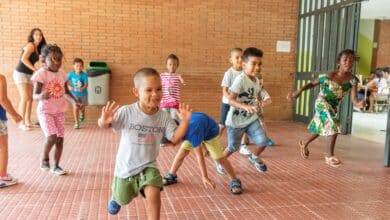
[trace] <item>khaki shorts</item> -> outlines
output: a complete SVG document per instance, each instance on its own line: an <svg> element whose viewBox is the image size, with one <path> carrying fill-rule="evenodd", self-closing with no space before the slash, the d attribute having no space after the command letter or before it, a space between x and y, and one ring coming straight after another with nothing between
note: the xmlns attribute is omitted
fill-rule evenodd
<svg viewBox="0 0 390 220"><path fill-rule="evenodd" d="M137 197L139 192L145 197L144 191L144 187L149 185L154 186L158 188L163 189L163 184L162 177L159 170L157 168L147 167L139 174L124 179L118 177L114 177L112 188L112 191L114 199L118 204L123 205L129 204L133 199Z"/></svg>
<svg viewBox="0 0 390 220"><path fill-rule="evenodd" d="M204 141L203 142L205 145L207 150L210 154L210 155L213 160L217 160L223 157L223 152L220 136L216 136L216 137L210 140ZM188 141L187 140L182 143L181 148L183 148L185 150L193 150L193 148L192 144Z"/></svg>
<svg viewBox="0 0 390 220"><path fill-rule="evenodd" d="M8 133L7 125L7 121L5 120L0 120L0 135L7 135Z"/></svg>

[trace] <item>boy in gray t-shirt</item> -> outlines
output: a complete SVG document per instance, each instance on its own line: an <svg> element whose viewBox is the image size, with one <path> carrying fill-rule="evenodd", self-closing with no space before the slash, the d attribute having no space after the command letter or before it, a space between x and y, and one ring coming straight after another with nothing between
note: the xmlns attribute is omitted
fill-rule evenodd
<svg viewBox="0 0 390 220"><path fill-rule="evenodd" d="M233 153L239 149L242 136L246 133L256 146L248 146L251 152L248 159L255 167L260 172L264 172L268 169L259 156L265 148L267 144L268 138L263 129L258 119L258 97L260 90L259 80L255 76L261 72L263 52L256 48L251 47L246 49L243 53L243 73L237 76L229 90L230 94L229 99L231 107L228 113L226 123L228 131L228 147L226 148L224 153L225 157L229 157Z"/></svg>
<svg viewBox="0 0 390 220"><path fill-rule="evenodd" d="M181 105L178 110L178 115L182 122L178 127L169 114L159 109L159 105L162 98L162 88L160 76L158 72L151 68L144 68L137 71L134 77L134 84L133 93L138 98L138 102L120 107L114 102L109 102L103 108L98 123L101 128L105 128L112 127L114 131L121 131L121 138L117 155L112 190L113 195L108 205L108 210L110 214L117 214L122 205L128 204L137 196L139 192L146 198L148 214L150 219L155 219L159 218L161 205L160 191L163 185L161 174L157 167L156 160L159 150L160 141L163 136L175 144L181 141L185 134L188 127L191 115L191 111L187 105Z"/></svg>

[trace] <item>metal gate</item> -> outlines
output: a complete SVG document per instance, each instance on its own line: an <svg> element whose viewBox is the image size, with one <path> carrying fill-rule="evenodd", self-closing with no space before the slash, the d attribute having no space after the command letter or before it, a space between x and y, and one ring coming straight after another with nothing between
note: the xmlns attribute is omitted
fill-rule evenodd
<svg viewBox="0 0 390 220"><path fill-rule="evenodd" d="M360 16L360 4L361 0L299 0L298 36L297 45L295 80L294 89L298 89L320 75L331 71L336 68L336 56L342 50L348 48L356 51L357 47L358 31ZM311 119L314 113L313 109L315 99L319 91L318 87L302 93L301 97L294 102L293 120L308 123ZM352 110L352 106L348 95L341 104L340 117L342 133L351 133Z"/></svg>

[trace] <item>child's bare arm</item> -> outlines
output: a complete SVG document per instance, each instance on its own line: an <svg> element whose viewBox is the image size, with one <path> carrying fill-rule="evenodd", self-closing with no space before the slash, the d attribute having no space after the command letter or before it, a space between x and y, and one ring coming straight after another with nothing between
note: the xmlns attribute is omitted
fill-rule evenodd
<svg viewBox="0 0 390 220"><path fill-rule="evenodd" d="M43 84L39 82L35 82L34 85L34 90L33 99L36 100L45 100L50 98L50 94L47 92L42 92L42 90Z"/></svg>
<svg viewBox="0 0 390 220"><path fill-rule="evenodd" d="M72 91L73 90L73 86L72 88L70 81L67 81L66 85L67 85L69 91Z"/></svg>
<svg viewBox="0 0 390 220"><path fill-rule="evenodd" d="M83 105L82 104L78 102L77 101L77 100L70 91L68 87L67 88L67 84L66 82L64 87L65 89L65 98L73 104L77 104L79 107Z"/></svg>
<svg viewBox="0 0 390 220"><path fill-rule="evenodd" d="M16 111L13 107L8 97L7 93L7 89L6 78L2 75L0 73L0 104L10 116L16 123L20 122L22 119L22 118Z"/></svg>
<svg viewBox="0 0 390 220"><path fill-rule="evenodd" d="M262 107L264 107L271 104L272 102L271 98L268 92L263 88L262 87L259 93L258 100L260 103Z"/></svg>
<svg viewBox="0 0 390 220"><path fill-rule="evenodd" d="M120 106L116 104L115 101L108 101L107 103L102 109L101 115L99 119L98 120L98 124L100 128L109 128L111 125L115 120L115 114L117 111L119 107Z"/></svg>
<svg viewBox="0 0 390 220"><path fill-rule="evenodd" d="M228 87L224 87L223 85L222 90L223 96L224 96L229 99L229 95L230 95L228 91Z"/></svg>
<svg viewBox="0 0 390 220"><path fill-rule="evenodd" d="M181 84L186 85L186 84L182 76L180 75L178 75L179 79L181 83Z"/></svg>
<svg viewBox="0 0 390 220"><path fill-rule="evenodd" d="M79 89L82 91L86 90L88 86L88 83L84 83L84 85Z"/></svg>
<svg viewBox="0 0 390 220"><path fill-rule="evenodd" d="M215 188L215 183L211 180L208 178L207 171L203 154L202 150L202 146L199 146L194 150L196 155L197 159L201 174L203 183L206 189L207 188Z"/></svg>
<svg viewBox="0 0 390 220"><path fill-rule="evenodd" d="M258 111L258 106L252 106L242 103L238 102L237 99L238 94L233 92L229 94L229 104L234 107L243 109L248 112L250 113L254 113Z"/></svg>
<svg viewBox="0 0 390 220"><path fill-rule="evenodd" d="M355 106L359 108L363 108L364 106L364 102L363 100L361 101L358 100L357 95L358 91L357 93L357 86L353 86L351 90L351 98L352 102Z"/></svg>
<svg viewBox="0 0 390 220"><path fill-rule="evenodd" d="M191 114L192 111L189 106L183 103L179 105L179 110L178 108L177 113L181 121L179 126L176 129L173 136L170 141L175 145L179 143L185 135L187 131L189 124L190 119L192 112Z"/></svg>
<svg viewBox="0 0 390 220"><path fill-rule="evenodd" d="M302 92L306 90L314 87L318 85L319 85L319 79L316 79L311 82L305 85L296 91L292 92L293 93L289 92L286 98L290 101L291 101L297 98L301 95Z"/></svg>

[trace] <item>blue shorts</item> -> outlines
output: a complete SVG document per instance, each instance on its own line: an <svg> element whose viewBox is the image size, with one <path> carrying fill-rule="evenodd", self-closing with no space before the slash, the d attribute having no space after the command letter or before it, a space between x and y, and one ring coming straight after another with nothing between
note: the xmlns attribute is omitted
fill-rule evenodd
<svg viewBox="0 0 390 220"><path fill-rule="evenodd" d="M225 125L226 120L227 116L228 113L230 109L230 105L228 104L222 103L221 107L220 120L219 124L221 125Z"/></svg>
<svg viewBox="0 0 390 220"><path fill-rule="evenodd" d="M263 147L267 146L268 138L261 125L258 119L249 124L247 127L241 128L234 128L229 126L227 127L228 131L228 148L227 146L228 151L232 153L236 151L240 148L241 143L241 139L245 132L246 133L247 133L249 137L254 143L255 145L259 147Z"/></svg>

